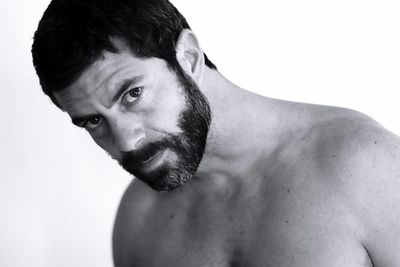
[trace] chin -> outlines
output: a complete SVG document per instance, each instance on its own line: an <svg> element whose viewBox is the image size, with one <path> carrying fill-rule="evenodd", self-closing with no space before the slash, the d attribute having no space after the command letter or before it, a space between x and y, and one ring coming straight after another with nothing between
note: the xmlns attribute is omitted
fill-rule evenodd
<svg viewBox="0 0 400 267"><path fill-rule="evenodd" d="M188 172L184 170L176 170L168 168L162 168L151 174L145 175L137 175L136 177L145 183L149 186L154 190L160 192L166 192L175 191L183 187L186 183L190 182L191 178L193 177L194 173Z"/></svg>

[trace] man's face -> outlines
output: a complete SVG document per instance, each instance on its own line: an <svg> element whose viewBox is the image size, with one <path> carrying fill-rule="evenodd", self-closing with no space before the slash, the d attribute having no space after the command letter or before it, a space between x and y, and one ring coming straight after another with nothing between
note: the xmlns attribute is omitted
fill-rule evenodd
<svg viewBox="0 0 400 267"><path fill-rule="evenodd" d="M159 192L178 188L194 175L200 163L204 152L210 120L210 110L207 101L193 80L182 72L177 74L169 69L164 61L157 58L143 59L135 57L128 50L124 50L119 53L104 53L104 58L95 62L81 75L79 79L66 89L55 94L57 100L71 116L73 123L86 129L97 144L105 150L129 172Z"/></svg>

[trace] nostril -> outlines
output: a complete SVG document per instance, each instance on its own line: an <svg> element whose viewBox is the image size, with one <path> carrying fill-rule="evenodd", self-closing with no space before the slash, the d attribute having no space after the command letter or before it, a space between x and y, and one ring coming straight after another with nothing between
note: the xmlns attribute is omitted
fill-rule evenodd
<svg viewBox="0 0 400 267"><path fill-rule="evenodd" d="M131 136L127 135L129 136L118 136L113 139L115 139L115 143L117 147L117 149L121 152L129 152L138 149L141 145L144 140L144 135L135 135Z"/></svg>
<svg viewBox="0 0 400 267"><path fill-rule="evenodd" d="M143 141L145 137L145 133L141 125L136 119L131 116L127 117L122 114L117 114L113 119L109 119L109 124L110 128L114 141L114 145L117 150L123 152L128 152L134 150L139 146L140 146Z"/></svg>
<svg viewBox="0 0 400 267"><path fill-rule="evenodd" d="M136 143L135 148L136 148L140 147L142 142L143 142L144 138L145 137L141 137L141 139L140 137Z"/></svg>

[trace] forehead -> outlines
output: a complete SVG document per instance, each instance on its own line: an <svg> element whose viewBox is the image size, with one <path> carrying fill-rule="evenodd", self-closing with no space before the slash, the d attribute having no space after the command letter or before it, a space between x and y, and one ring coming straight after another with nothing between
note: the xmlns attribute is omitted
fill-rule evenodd
<svg viewBox="0 0 400 267"><path fill-rule="evenodd" d="M102 57L89 66L79 77L78 79L65 89L54 94L57 100L63 107L66 110L72 109L75 104L87 101L94 97L100 97L108 92L106 88L114 87L126 77L139 77L145 74L150 75L154 72L160 71L160 68L166 65L163 60L156 58L140 58L134 55L127 49L121 49L118 53L114 53L105 51Z"/></svg>

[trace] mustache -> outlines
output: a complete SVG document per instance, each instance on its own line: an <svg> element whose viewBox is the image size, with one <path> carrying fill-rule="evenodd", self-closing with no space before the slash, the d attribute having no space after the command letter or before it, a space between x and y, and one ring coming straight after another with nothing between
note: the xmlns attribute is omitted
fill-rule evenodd
<svg viewBox="0 0 400 267"><path fill-rule="evenodd" d="M147 145L137 150L127 152L123 152L121 164L124 166L136 164L140 164L140 163L144 162L153 156L158 152L166 147L164 143L165 142L159 141L156 142L147 144Z"/></svg>
<svg viewBox="0 0 400 267"><path fill-rule="evenodd" d="M122 153L122 159L120 163L121 166L126 169L133 169L140 164L146 161L155 155L160 151L167 148L174 150L174 148L176 145L176 139L169 137L167 137L160 140L147 144L141 148L136 150L131 151Z"/></svg>

